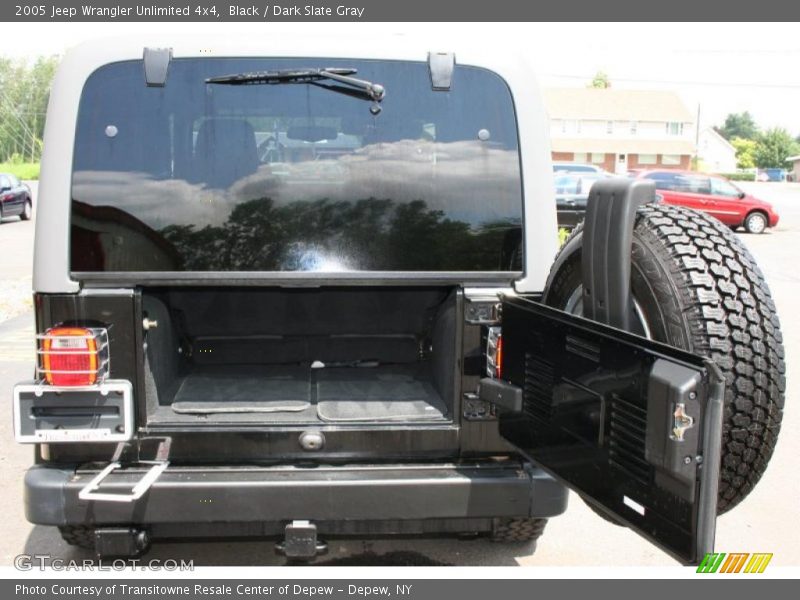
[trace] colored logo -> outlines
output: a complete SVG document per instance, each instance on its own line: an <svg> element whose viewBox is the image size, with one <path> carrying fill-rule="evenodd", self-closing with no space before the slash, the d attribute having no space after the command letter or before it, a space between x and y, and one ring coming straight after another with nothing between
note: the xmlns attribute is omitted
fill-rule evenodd
<svg viewBox="0 0 800 600"><path fill-rule="evenodd" d="M707 553L698 567L696 573L763 573L774 555L771 553Z"/></svg>

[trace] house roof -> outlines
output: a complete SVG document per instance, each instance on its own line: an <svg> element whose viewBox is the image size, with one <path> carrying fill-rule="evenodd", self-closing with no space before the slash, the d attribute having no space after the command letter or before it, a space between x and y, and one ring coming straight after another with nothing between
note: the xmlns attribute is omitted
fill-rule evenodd
<svg viewBox="0 0 800 600"><path fill-rule="evenodd" d="M551 138L551 149L555 152L582 152L611 153L662 154L692 155L695 150L693 142L683 140L626 139L603 138Z"/></svg>
<svg viewBox="0 0 800 600"><path fill-rule="evenodd" d="M653 90L637 90L585 88L552 88L543 90L546 107L551 118L564 119L657 121L658 122L694 122L694 116L674 92Z"/></svg>
<svg viewBox="0 0 800 600"><path fill-rule="evenodd" d="M700 133L700 137L707 136L711 137L715 139L727 147L735 153L736 149L726 138L721 135L712 127L704 128Z"/></svg>

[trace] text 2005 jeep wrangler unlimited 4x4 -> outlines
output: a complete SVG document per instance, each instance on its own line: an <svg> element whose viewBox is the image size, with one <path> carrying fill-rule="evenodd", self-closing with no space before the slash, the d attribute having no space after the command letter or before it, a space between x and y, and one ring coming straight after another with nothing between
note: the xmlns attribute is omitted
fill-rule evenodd
<svg viewBox="0 0 800 600"><path fill-rule="evenodd" d="M765 470L779 430L784 394L783 347L774 305L754 259L727 227L698 212L656 204L650 183L607 180L594 185L585 222L558 252L547 120L532 72L516 55L477 48L430 53L410 42L371 44L301 39L215 46L206 39L159 46L121 40L79 47L64 58L52 90L47 124L36 235L34 286L39 361L35 379L14 388L17 440L36 445L36 464L25 476L27 519L59 527L67 543L93 547L99 555L135 555L154 537L272 536L289 558L312 558L334 536L477 533L508 541L536 540L549 517L564 512L569 487L604 517L624 524L687 564L713 547L716 514L741 502Z"/></svg>

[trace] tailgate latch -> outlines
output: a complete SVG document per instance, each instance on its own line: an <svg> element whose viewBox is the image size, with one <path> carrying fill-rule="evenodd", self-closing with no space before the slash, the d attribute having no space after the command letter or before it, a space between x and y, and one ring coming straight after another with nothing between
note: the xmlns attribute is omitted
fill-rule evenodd
<svg viewBox="0 0 800 600"><path fill-rule="evenodd" d="M686 431L694 426L694 418L686 413L686 407L685 403L677 403L673 415L672 439L679 441L684 441L684 435Z"/></svg>

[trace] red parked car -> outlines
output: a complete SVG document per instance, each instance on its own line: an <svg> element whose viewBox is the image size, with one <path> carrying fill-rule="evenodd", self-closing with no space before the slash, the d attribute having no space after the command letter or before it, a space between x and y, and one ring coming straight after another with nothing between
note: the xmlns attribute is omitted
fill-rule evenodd
<svg viewBox="0 0 800 600"><path fill-rule="evenodd" d="M745 192L724 177L693 172L674 170L641 170L631 174L637 178L644 178L654 181L664 203L692 208L706 212L735 229L742 226L750 233L761 233L768 227L776 226L780 217L771 205Z"/></svg>

